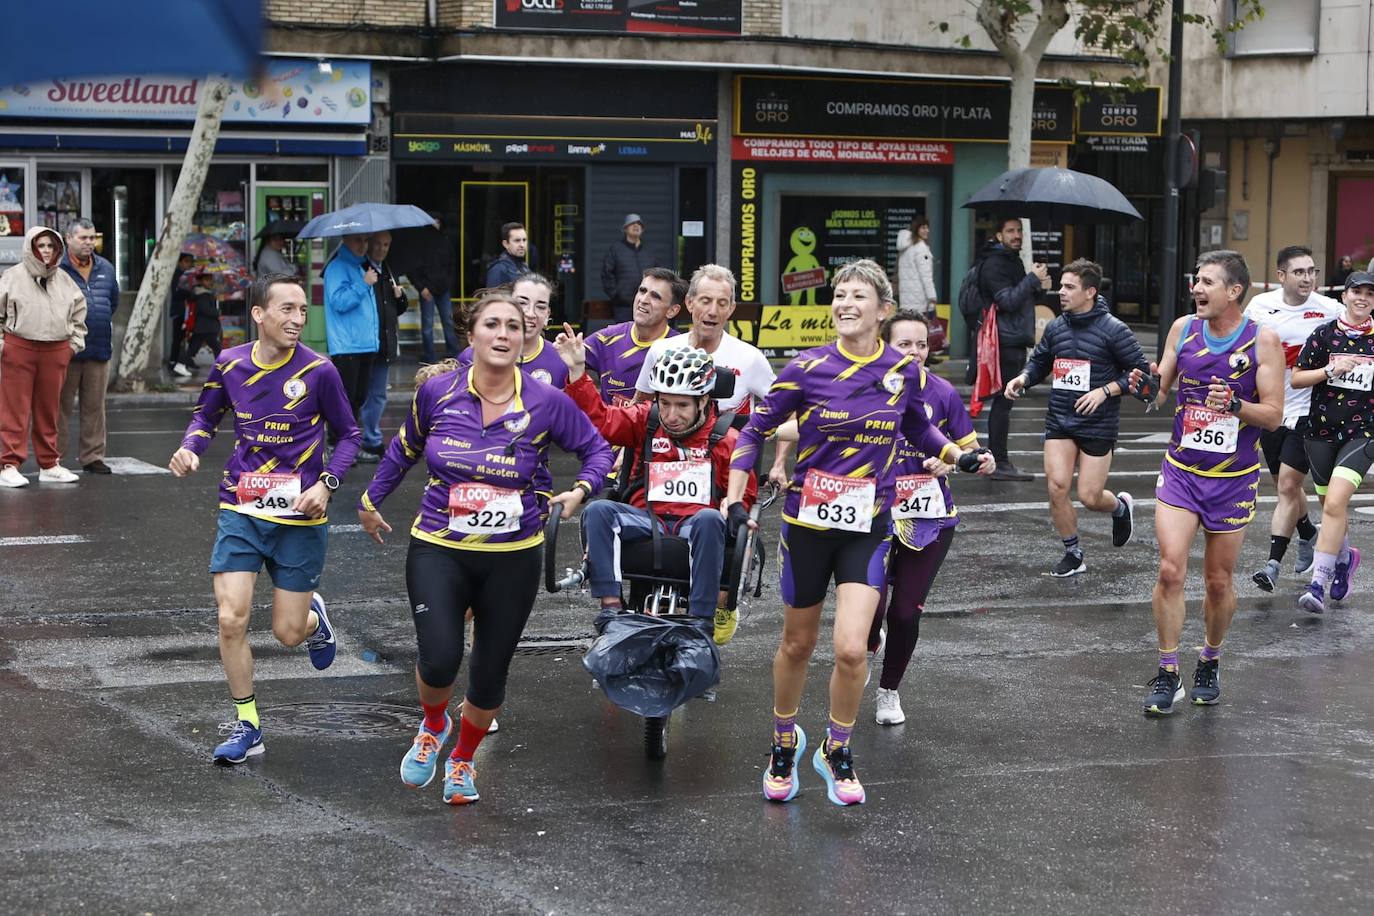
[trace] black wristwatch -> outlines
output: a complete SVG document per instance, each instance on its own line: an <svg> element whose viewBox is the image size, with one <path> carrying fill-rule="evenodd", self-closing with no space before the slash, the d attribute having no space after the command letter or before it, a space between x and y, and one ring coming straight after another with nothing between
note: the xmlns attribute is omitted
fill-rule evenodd
<svg viewBox="0 0 1374 916"><path fill-rule="evenodd" d="M323 483L330 492L331 495L339 489L341 483L338 477L328 471L324 471L319 477L319 481Z"/></svg>
<svg viewBox="0 0 1374 916"><path fill-rule="evenodd" d="M1238 414L1243 402L1239 395L1233 392L1230 403L1228 405L1228 410L1234 414Z"/></svg>

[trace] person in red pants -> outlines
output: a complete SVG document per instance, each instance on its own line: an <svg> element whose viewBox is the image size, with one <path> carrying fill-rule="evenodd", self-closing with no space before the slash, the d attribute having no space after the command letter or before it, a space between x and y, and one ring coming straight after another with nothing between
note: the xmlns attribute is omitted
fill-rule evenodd
<svg viewBox="0 0 1374 916"><path fill-rule="evenodd" d="M26 234L22 261L0 274L0 375L5 381L0 387L0 485L12 488L26 486L29 481L18 470L26 459L31 427L35 454L40 468L39 481L47 483L75 483L79 478L61 465L58 438L61 393L70 359L85 347L87 301L74 280L58 267L65 247L58 232L44 227L34 227Z"/></svg>

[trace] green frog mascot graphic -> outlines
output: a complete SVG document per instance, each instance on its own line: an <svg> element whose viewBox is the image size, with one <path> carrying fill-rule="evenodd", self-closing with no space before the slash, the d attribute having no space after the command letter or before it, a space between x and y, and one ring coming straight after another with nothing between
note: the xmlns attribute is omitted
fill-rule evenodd
<svg viewBox="0 0 1374 916"><path fill-rule="evenodd" d="M791 233L790 244L793 255L784 268L783 275L812 270L821 269L822 265L814 255L817 242L815 234L809 227L800 226ZM788 293L791 305L816 305L816 286L808 289L795 291Z"/></svg>

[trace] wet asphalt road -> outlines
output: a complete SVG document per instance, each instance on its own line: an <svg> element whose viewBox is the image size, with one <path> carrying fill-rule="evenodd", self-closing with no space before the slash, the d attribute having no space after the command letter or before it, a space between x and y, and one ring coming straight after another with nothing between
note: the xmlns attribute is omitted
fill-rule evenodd
<svg viewBox="0 0 1374 916"><path fill-rule="evenodd" d="M907 724L881 730L868 691L853 745L869 803L849 810L830 806L812 769L801 767L802 796L787 807L764 803L757 789L769 742L770 664L781 620L774 563L730 648L716 702L694 701L674 715L667 761L644 760L640 720L607 704L578 663L593 615L586 595L541 595L510 681L508 704L476 760L482 801L464 810L442 805L438 782L417 793L400 785L396 770L416 723L412 631L403 589L404 532L424 478L414 472L385 508L397 531L382 548L365 540L350 509L371 468L356 467L343 486L323 586L339 633L340 657L325 674L272 641L264 607L253 616L258 691L268 753L232 771L211 767L208 754L231 711L218 662L207 560L213 536L215 479L229 436L214 444L199 475L182 482L154 472L0 492L0 876L0 912L376 912L439 910L462 913L794 912L801 908L859 913L1357 913L1374 911L1374 621L1367 587L1322 620L1292 609L1298 586L1291 576L1269 597L1248 582L1266 554L1270 498L1252 527L1241 559L1240 609L1223 655L1223 704L1152 722L1137 711L1155 662L1149 595L1155 570L1151 493L1166 423L1127 404L1114 484L1141 497L1135 541L1114 551L1106 517L1082 519L1089 573L1066 582L1044 576L1062 552L1049 526L1042 483L956 482L965 521L931 597L919 647L902 689ZM161 466L176 446L188 407L121 407L111 412L110 454ZM1013 460L1035 470L1043 397L1033 395L1013 412ZM799 721L814 736L824 725L829 655L819 648ZM1185 651L1201 644L1198 581L1192 578ZM1352 540L1374 548L1374 515L1354 514ZM571 564L574 537L558 548Z"/></svg>

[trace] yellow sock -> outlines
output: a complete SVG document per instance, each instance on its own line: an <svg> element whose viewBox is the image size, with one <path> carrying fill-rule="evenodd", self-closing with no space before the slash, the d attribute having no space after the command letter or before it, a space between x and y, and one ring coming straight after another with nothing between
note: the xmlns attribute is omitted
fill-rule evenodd
<svg viewBox="0 0 1374 916"><path fill-rule="evenodd" d="M244 699L233 699L237 719L248 722L255 728L261 727L254 694Z"/></svg>

